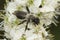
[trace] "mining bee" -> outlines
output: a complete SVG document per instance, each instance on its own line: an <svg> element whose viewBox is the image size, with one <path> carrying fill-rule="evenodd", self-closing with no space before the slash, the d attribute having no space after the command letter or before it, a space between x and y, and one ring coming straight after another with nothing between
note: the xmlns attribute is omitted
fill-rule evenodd
<svg viewBox="0 0 60 40"><path fill-rule="evenodd" d="M38 25L40 21L38 17L33 16L32 12L31 14L28 7L29 6L26 6L26 10L29 12L19 11L15 11L13 14L18 18L24 21L22 21L22 22L18 24L24 24L22 23L26 22L25 32L26 30L30 30L28 27L28 23L31 22L35 25ZM25 20L23 20L24 18Z"/></svg>

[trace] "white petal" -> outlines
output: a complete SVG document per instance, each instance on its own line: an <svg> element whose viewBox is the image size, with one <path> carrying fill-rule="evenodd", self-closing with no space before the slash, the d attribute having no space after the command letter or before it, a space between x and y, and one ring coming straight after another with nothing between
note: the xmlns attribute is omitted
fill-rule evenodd
<svg viewBox="0 0 60 40"><path fill-rule="evenodd" d="M15 2L9 2L7 6L7 9L6 9L9 13L13 13L16 9L16 5L17 6Z"/></svg>
<svg viewBox="0 0 60 40"><path fill-rule="evenodd" d="M40 11L43 12L48 12L55 11L55 9L53 7L49 6L45 6L42 8L40 8Z"/></svg>
<svg viewBox="0 0 60 40"><path fill-rule="evenodd" d="M34 0L34 5L35 7L39 7L41 3L42 0Z"/></svg>
<svg viewBox="0 0 60 40"><path fill-rule="evenodd" d="M57 0L46 0L45 3L45 5L50 5L48 6L55 7L57 4Z"/></svg>
<svg viewBox="0 0 60 40"><path fill-rule="evenodd" d="M28 40L35 40L33 39L38 37L36 36L38 35L35 34L31 35L31 36L26 39Z"/></svg>
<svg viewBox="0 0 60 40"><path fill-rule="evenodd" d="M24 30L26 28L22 28L18 30L12 29L10 33L10 34L13 38L13 40L17 40L17 39L21 38L22 34L23 36Z"/></svg>
<svg viewBox="0 0 60 40"><path fill-rule="evenodd" d="M16 3L22 5L26 5L27 1L28 0L15 0Z"/></svg>
<svg viewBox="0 0 60 40"><path fill-rule="evenodd" d="M38 13L39 11L39 9L38 8L34 6L30 6L29 8L32 13Z"/></svg>

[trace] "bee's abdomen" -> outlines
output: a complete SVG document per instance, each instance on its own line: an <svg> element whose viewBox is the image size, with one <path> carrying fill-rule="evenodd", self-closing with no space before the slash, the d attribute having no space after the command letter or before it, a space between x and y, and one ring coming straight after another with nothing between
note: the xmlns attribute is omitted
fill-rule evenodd
<svg viewBox="0 0 60 40"><path fill-rule="evenodd" d="M22 11L15 11L14 14L15 14L17 18L21 19L25 19L25 18L27 14L26 12Z"/></svg>

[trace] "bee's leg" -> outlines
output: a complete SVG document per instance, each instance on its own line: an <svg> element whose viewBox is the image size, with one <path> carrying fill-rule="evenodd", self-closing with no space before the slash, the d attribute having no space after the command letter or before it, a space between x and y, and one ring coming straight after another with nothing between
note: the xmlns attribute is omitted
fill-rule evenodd
<svg viewBox="0 0 60 40"><path fill-rule="evenodd" d="M27 22L25 29L25 32L28 28L28 23L30 22Z"/></svg>
<svg viewBox="0 0 60 40"><path fill-rule="evenodd" d="M31 30L28 28L28 24L30 21L30 19L28 19L25 29L25 31L27 30Z"/></svg>
<svg viewBox="0 0 60 40"><path fill-rule="evenodd" d="M18 24L18 25L22 24L28 20L23 20L22 22Z"/></svg>
<svg viewBox="0 0 60 40"><path fill-rule="evenodd" d="M27 5L26 7L26 11L27 10L29 14L30 12L30 11Z"/></svg>

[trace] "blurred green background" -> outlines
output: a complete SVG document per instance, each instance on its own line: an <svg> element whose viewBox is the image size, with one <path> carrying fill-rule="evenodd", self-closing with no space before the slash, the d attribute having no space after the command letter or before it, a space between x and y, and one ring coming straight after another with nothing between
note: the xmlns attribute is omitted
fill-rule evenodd
<svg viewBox="0 0 60 40"><path fill-rule="evenodd" d="M53 24L52 23L50 28L49 28L51 33L55 36L54 39L55 40L60 40L60 15L58 15L57 21L58 19L59 23L57 23L58 26L57 27ZM4 8L5 0L0 0L0 10L4 10ZM0 19L0 23L2 20L3 19Z"/></svg>

